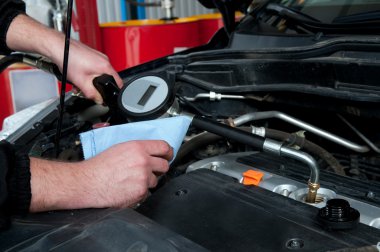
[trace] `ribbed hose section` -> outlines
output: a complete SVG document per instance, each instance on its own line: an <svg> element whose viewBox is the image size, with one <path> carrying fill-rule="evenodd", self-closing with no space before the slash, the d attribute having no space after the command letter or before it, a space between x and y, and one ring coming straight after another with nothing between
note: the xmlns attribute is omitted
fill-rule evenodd
<svg viewBox="0 0 380 252"><path fill-rule="evenodd" d="M287 142L292 142L291 143L301 147L301 149L307 150L325 160L328 165L333 169L336 174L344 176L346 175L344 168L335 157L323 148L304 138L297 137L297 135L272 129L267 129L266 127L265 131L266 133L266 137Z"/></svg>

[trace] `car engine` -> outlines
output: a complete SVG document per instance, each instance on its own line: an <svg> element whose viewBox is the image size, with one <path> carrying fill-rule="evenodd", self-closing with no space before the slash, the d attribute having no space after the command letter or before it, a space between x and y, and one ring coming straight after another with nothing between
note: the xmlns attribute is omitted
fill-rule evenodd
<svg viewBox="0 0 380 252"><path fill-rule="evenodd" d="M124 70L120 74L125 84L118 98L113 97L114 92L103 85L113 80L99 79L108 108L76 96L67 97L58 159L72 162L84 159L78 134L95 128L188 114L194 118L182 145L167 174L161 177L158 187L151 191L151 195L132 210L91 210L56 212L15 220L15 229L6 234L3 239L16 234L20 226L30 224L30 233L24 235L24 243L13 242L7 249L50 248L77 250L82 245L97 251L125 248L154 249L165 251L209 250L216 251L286 251L291 250L314 251L378 251L380 239L380 94L378 79L380 65L379 42L376 36L352 34L341 36L317 33L307 36L286 36L262 31L285 24L265 12L260 23L255 27L254 15L247 15L231 34L226 29L218 31L208 44ZM57 102L53 102L22 128L6 137L35 157L55 158L55 129L58 115ZM154 231L155 235L136 232L133 225ZM122 95L131 93L133 89L138 100L128 98L124 104ZM263 140L262 149L253 144L256 138ZM45 230L41 222L51 219L51 226ZM135 233L132 240L123 235ZM278 14L274 4L269 10ZM297 30L289 25L288 32ZM78 220L82 225L73 225ZM149 107L150 101L156 105Z"/></svg>

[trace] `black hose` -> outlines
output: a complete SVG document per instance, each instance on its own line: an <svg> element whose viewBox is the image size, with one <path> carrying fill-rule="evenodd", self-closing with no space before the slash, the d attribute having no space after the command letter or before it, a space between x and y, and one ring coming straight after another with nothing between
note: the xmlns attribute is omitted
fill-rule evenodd
<svg viewBox="0 0 380 252"><path fill-rule="evenodd" d="M2 72L8 67L13 64L18 63L22 63L23 61L23 56L20 54L13 54L4 57L0 59L0 73Z"/></svg>
<svg viewBox="0 0 380 252"><path fill-rule="evenodd" d="M197 116L194 116L192 122L192 126L224 137L228 139L237 141L238 142L255 148L261 151L263 149L265 138L237 129L214 121L209 119Z"/></svg>
<svg viewBox="0 0 380 252"><path fill-rule="evenodd" d="M51 62L46 61L41 57L36 57L31 55L20 53L16 53L4 57L0 59L0 73L6 69L8 67L13 64L18 63L22 63L42 70L48 73L55 75L60 82L62 79L62 75L58 67L58 66Z"/></svg>
<svg viewBox="0 0 380 252"><path fill-rule="evenodd" d="M304 138L299 137L294 134L272 129L265 129L266 135L269 139L270 138L290 143L295 144L316 155L325 160L328 165L333 169L336 174L345 176L346 174L343 167L335 157L326 150L318 145ZM224 138L222 136L211 133L205 132L207 133L202 133L183 144L180 148L177 154L176 159L171 163L172 167L176 166L180 160L193 151L202 147L207 144L211 144ZM240 131L250 132L250 128L246 127L239 127Z"/></svg>
<svg viewBox="0 0 380 252"><path fill-rule="evenodd" d="M180 149L179 149L177 154L176 157L171 164L172 167L175 167L178 163L178 162L183 160L188 154L195 150L199 149L207 144L211 144L219 140L223 139L223 137L208 132L204 132L181 145Z"/></svg>
<svg viewBox="0 0 380 252"><path fill-rule="evenodd" d="M223 137L212 133L207 132L203 132L192 138L188 141L181 145L180 149L179 149L175 159L171 164L172 168L173 167L177 165L179 161L183 160L187 155L195 150L199 149L208 144L211 144L223 139ZM243 130L247 132L250 132L251 127L240 127L237 129Z"/></svg>
<svg viewBox="0 0 380 252"><path fill-rule="evenodd" d="M126 2L127 2L131 5L145 7L160 7L161 5L161 3L159 2L153 2L147 3L141 2L141 3L134 0L126 0Z"/></svg>

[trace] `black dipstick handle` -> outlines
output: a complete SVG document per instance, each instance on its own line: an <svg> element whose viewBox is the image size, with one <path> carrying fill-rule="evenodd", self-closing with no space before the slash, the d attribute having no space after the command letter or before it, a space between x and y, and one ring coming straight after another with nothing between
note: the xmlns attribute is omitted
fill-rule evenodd
<svg viewBox="0 0 380 252"><path fill-rule="evenodd" d="M263 150L263 146L264 144L265 138L251 134L247 132L225 125L206 118L201 117L197 116L194 116L192 122L192 126L224 137L228 139L237 141L237 142L245 144L255 148L259 150Z"/></svg>
<svg viewBox="0 0 380 252"><path fill-rule="evenodd" d="M95 78L94 77L93 84L97 90L98 90L102 97L104 102L108 107L112 108L116 108L118 107L117 102L120 90L116 83L116 82L113 77L113 76L105 74Z"/></svg>

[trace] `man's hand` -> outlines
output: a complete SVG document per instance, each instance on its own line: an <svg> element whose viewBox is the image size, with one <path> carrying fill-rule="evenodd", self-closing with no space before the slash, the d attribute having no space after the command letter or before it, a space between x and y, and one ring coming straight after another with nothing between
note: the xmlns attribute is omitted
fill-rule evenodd
<svg viewBox="0 0 380 252"><path fill-rule="evenodd" d="M63 67L64 49L65 40L64 35L39 23L26 15L18 15L12 22L8 30L6 40L8 47L14 50L28 52L37 53L47 57L59 67L61 71ZM68 69L68 78L77 88L81 90L86 97L92 99L100 105L102 102L102 98L92 83L93 79L103 74L108 74L113 76L118 86L121 88L123 83L120 77L110 64L107 56L75 40L71 40Z"/></svg>
<svg viewBox="0 0 380 252"><path fill-rule="evenodd" d="M31 158L31 175L32 198L30 211L34 212L58 209L96 208L113 207L126 207L135 205L146 197L149 188L154 188L157 184L157 176L167 172L169 167L168 161L172 160L173 154L173 150L166 142L157 140L152 140L148 141L132 141L116 145L108 149L97 156L89 160L76 163L68 163L56 162Z"/></svg>
<svg viewBox="0 0 380 252"><path fill-rule="evenodd" d="M88 98L94 100L97 104L102 104L102 98L98 91L95 88L93 84L93 79L103 74L108 74L113 76L117 84L120 88L123 86L123 82L118 74L111 65L107 56L75 40L71 40L70 49L68 69L68 74L67 78ZM63 48L58 47L54 53L52 53L50 57L54 63L58 65L61 71L63 67Z"/></svg>
<svg viewBox="0 0 380 252"><path fill-rule="evenodd" d="M154 188L157 184L157 176L161 175L167 172L169 168L169 162L173 156L172 148L165 142L161 141L133 141L116 145L108 149L108 150L89 160L84 162L88 172L87 176L93 177L91 188L97 188L97 193L94 199L96 203L96 207L125 207L133 205L141 201L147 196L148 188Z"/></svg>

